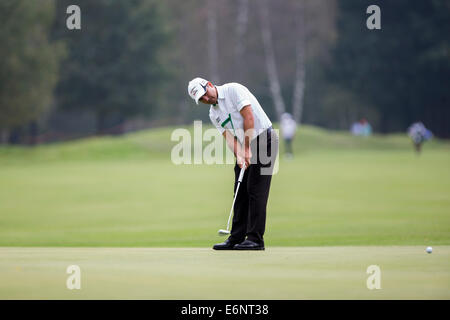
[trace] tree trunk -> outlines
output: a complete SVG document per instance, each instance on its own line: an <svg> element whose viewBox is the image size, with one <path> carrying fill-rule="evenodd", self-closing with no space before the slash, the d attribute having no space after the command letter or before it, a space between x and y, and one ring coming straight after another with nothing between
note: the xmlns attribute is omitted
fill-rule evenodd
<svg viewBox="0 0 450 320"><path fill-rule="evenodd" d="M106 112L102 111L98 111L97 114L96 134L99 135L101 135L105 133L106 121L107 116Z"/></svg>
<svg viewBox="0 0 450 320"><path fill-rule="evenodd" d="M20 144L22 135L22 132L21 127L14 127L10 132L10 134L8 138L8 143L11 144Z"/></svg>
<svg viewBox="0 0 450 320"><path fill-rule="evenodd" d="M388 131L388 116L387 118L385 110L382 110L380 118L380 123L381 133L387 133Z"/></svg>
<svg viewBox="0 0 450 320"><path fill-rule="evenodd" d="M207 23L208 45L209 68L210 76L209 80L215 84L218 84L220 80L218 68L218 51L217 28L217 0L208 0L207 3L208 12L207 15Z"/></svg>
<svg viewBox="0 0 450 320"><path fill-rule="evenodd" d="M296 65L295 82L293 94L293 105L292 107L294 120L298 123L301 123L302 119L304 100L305 81L306 67L305 59L306 51L306 43L305 39L306 35L305 29L306 27L303 1L299 1L297 5L297 18L296 57Z"/></svg>
<svg viewBox="0 0 450 320"><path fill-rule="evenodd" d="M259 8L262 37L265 55L266 67L270 85L270 90L275 107L277 115L279 120L281 116L286 110L284 102L282 97L281 92L277 69L276 65L271 33L270 26L270 18L268 8L268 4L267 0L260 0L259 3Z"/></svg>
<svg viewBox="0 0 450 320"><path fill-rule="evenodd" d="M189 106L186 99L180 99L178 103L178 111L176 116L175 117L175 123L179 125L188 123L187 122L186 119L188 118Z"/></svg>
<svg viewBox="0 0 450 320"><path fill-rule="evenodd" d="M9 130L7 128L3 128L1 129L0 130L0 144L7 144L9 139Z"/></svg>
<svg viewBox="0 0 450 320"><path fill-rule="evenodd" d="M118 117L117 123L114 127L112 132L110 132L114 135L123 135L125 132L125 126L126 118L123 114L119 114Z"/></svg>
<svg viewBox="0 0 450 320"><path fill-rule="evenodd" d="M29 123L28 129L29 139L28 137L28 142L30 145L34 145L37 143L38 129L38 125L36 121L33 121Z"/></svg>
<svg viewBox="0 0 450 320"><path fill-rule="evenodd" d="M245 72L246 70L243 63L244 59L244 37L247 30L248 20L248 6L249 8L248 0L238 0L238 9L236 21L236 32L235 36L236 40L235 51L235 69L239 75L239 81L245 78Z"/></svg>

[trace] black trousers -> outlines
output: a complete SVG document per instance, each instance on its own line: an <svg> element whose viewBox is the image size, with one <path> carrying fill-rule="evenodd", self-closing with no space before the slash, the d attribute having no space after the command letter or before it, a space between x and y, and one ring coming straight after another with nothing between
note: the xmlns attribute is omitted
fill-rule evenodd
<svg viewBox="0 0 450 320"><path fill-rule="evenodd" d="M245 171L242 182L237 195L234 207L234 213L231 233L229 240L233 242L240 243L246 238L259 244L264 245L264 235L266 223L266 210L275 160L278 153L278 136L274 130L270 128L262 133L252 140L251 145L252 154L251 165ZM239 175L241 170L237 163L234 168L235 176L234 192L236 191Z"/></svg>

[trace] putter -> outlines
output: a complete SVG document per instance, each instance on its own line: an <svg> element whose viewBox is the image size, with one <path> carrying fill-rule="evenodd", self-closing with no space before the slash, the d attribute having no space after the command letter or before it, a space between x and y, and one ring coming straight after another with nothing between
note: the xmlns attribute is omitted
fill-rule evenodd
<svg viewBox="0 0 450 320"><path fill-rule="evenodd" d="M233 212L234 205L238 192L240 185L242 181L245 169L245 163L244 163L241 169L235 194L232 206L230 212L226 230L222 229L221 228L218 232L218 234L222 236L227 235L231 234L230 233L229 227L231 219Z"/></svg>

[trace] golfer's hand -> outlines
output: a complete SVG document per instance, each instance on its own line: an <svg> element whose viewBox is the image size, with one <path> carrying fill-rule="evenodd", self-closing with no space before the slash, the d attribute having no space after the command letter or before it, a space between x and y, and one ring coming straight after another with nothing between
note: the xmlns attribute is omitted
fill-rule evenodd
<svg viewBox="0 0 450 320"><path fill-rule="evenodd" d="M247 168L249 167L251 163L252 153L250 148L245 148L245 150L241 149L236 156L238 166L241 168L242 168L244 164L245 162L245 167Z"/></svg>
<svg viewBox="0 0 450 320"><path fill-rule="evenodd" d="M245 162L245 157L241 155L237 155L236 157L237 163L240 168L242 168Z"/></svg>
<svg viewBox="0 0 450 320"><path fill-rule="evenodd" d="M250 148L245 148L245 159L244 157L246 168L248 168L249 167L251 163L252 153Z"/></svg>

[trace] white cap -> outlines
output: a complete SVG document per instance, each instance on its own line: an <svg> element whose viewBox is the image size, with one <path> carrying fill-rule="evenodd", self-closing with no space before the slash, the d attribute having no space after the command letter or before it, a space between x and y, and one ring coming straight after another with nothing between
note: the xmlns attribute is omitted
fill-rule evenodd
<svg viewBox="0 0 450 320"><path fill-rule="evenodd" d="M208 81L204 79L197 77L189 82L188 87L188 92L190 96L196 103L198 106L198 101L206 92L206 88Z"/></svg>

